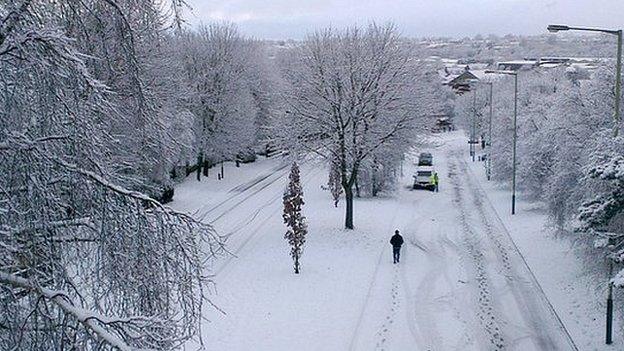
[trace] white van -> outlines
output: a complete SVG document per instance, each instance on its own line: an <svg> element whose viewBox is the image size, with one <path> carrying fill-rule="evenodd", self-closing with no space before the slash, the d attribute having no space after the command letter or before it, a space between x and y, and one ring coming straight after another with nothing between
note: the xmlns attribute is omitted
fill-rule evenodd
<svg viewBox="0 0 624 351"><path fill-rule="evenodd" d="M413 189L425 188L426 189L433 190L436 188L432 182L431 177L435 172L434 166L418 166L416 172L414 176L414 182Z"/></svg>

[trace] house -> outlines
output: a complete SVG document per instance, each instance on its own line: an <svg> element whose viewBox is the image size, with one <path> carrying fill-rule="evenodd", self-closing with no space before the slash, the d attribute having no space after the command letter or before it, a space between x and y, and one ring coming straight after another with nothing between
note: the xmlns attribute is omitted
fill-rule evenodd
<svg viewBox="0 0 624 351"><path fill-rule="evenodd" d="M461 74L455 75L448 75L445 80L444 85L448 85L454 90L456 94L460 95L466 92L470 91L470 84L480 79L468 69L467 65L466 68Z"/></svg>

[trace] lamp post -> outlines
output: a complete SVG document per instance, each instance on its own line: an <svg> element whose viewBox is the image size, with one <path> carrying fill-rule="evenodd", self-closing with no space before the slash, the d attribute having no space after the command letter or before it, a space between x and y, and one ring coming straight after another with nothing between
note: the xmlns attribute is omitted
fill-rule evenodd
<svg viewBox="0 0 624 351"><path fill-rule="evenodd" d="M513 170L512 175L512 197L511 214L514 215L515 213L516 184L516 173L517 163L516 159L517 147L517 97L518 87L517 72L513 71L490 70L486 70L485 73L488 74L499 74L510 75L514 76L514 103L513 126L513 147L512 166Z"/></svg>
<svg viewBox="0 0 624 351"><path fill-rule="evenodd" d="M575 30L582 31L600 32L615 35L617 36L617 49L616 66L615 89L615 102L614 121L613 132L615 138L619 134L620 115L621 82L622 52L622 48L623 34L622 30L612 30L596 28L578 27L573 27L565 25L549 25L547 28L549 32L555 33L561 31Z"/></svg>
<svg viewBox="0 0 624 351"><path fill-rule="evenodd" d="M476 95L477 91L476 87L473 91L473 114L471 130L470 145L470 152L472 159L473 163L475 160L476 146L475 142L476 136Z"/></svg>
<svg viewBox="0 0 624 351"><path fill-rule="evenodd" d="M488 141L486 145L487 147L486 171L487 180L489 181L491 178L491 168L492 146L492 127L493 105L493 82L481 82L484 84L489 85L489 112Z"/></svg>
<svg viewBox="0 0 624 351"><path fill-rule="evenodd" d="M491 153L492 141L492 127L493 105L493 82L480 81L476 84L482 84L489 85L489 107L488 130L488 137L486 145L487 147L486 172L488 182L491 178L491 159L492 151ZM476 126L474 121L476 120L476 114L473 118L473 129L472 136L473 134L472 142L476 137ZM473 108L476 112L476 88L475 91L475 95L473 103ZM474 156L473 159L474 162Z"/></svg>
<svg viewBox="0 0 624 351"><path fill-rule="evenodd" d="M606 327L605 344L612 344L613 299L613 283L612 279L613 273L613 267L614 259L617 259L617 254L614 254L622 249L622 245L624 244L624 241L618 239L614 236L608 237L608 243L607 248L609 253L606 255L609 265L608 269L608 273L607 300L606 323Z"/></svg>
<svg viewBox="0 0 624 351"><path fill-rule="evenodd" d="M611 281L613 272L613 260L609 258L609 272L608 279L609 277L608 286L607 300L606 323L606 327L605 342L607 345L612 344L612 332L613 310L613 296L612 298L613 290L613 282Z"/></svg>

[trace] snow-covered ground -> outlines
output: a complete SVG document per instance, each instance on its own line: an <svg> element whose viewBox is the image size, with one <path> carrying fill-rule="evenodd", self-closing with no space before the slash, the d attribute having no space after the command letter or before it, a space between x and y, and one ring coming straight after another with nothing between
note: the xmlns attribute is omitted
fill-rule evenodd
<svg viewBox="0 0 624 351"><path fill-rule="evenodd" d="M541 204L523 201L521 195L516 204L516 214L511 216L511 193L508 187L503 187L496 183L487 181L483 163L470 163L470 176L477 180L479 186L487 195L488 205L494 207L498 216L510 234L552 305L569 331L580 350L624 350L623 340L617 336L620 329L619 320L616 316L614 322L614 343L608 347L604 344L606 303L606 274L603 282L596 282L593 277L588 276L587 270L582 266L587 263L578 257L577 251L569 238L556 237L554 230L550 229L547 220L546 211Z"/></svg>
<svg viewBox="0 0 624 351"><path fill-rule="evenodd" d="M355 231L343 230L344 202L334 209L330 193L320 188L326 183L327 173L322 164L310 161L301 166L309 230L302 260L302 274L294 275L281 217L281 195L287 181L288 165L280 158L267 159L237 168L226 164L224 181L216 181L216 172L199 184L192 176L177 188L173 207L195 213L228 237L228 248L233 254L216 262L214 268L216 287L211 299L224 313L207 305L203 334L204 347L211 350L574 350L568 332L581 350L602 349L602 307L595 302L596 294L581 277L582 267L568 245L544 232L544 216L521 201L516 217L507 216L507 193L485 180L480 163L471 163L467 157L466 139L458 132L440 135L431 149L440 179L440 193L411 189L414 166L411 160L406 161L398 190L386 197L355 200ZM395 229L399 229L406 240L399 265L393 264L389 239ZM187 350L195 349L197 344L189 343Z"/></svg>

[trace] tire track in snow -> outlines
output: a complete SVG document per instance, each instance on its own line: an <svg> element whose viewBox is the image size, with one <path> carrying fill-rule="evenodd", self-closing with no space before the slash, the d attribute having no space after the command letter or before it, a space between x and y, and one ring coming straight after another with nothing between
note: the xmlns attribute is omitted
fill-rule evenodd
<svg viewBox="0 0 624 351"><path fill-rule="evenodd" d="M431 265L433 269L427 271L425 275L415 292L411 288L405 272L407 266L400 266L400 274L401 284L406 301L405 316L409 331L416 344L422 345L425 350L434 350L439 349L437 340L441 339L436 324L435 317L422 302L428 303L432 300L430 294L432 287L436 284L437 280L445 274L445 264L438 251L430 245L424 245L416 239L414 234L423 222L423 216L422 214L412 220L412 224L409 228L410 237L407 239L406 243L426 254L430 260L434 261ZM415 300L419 300L418 310L416 305ZM404 249L406 253L409 251Z"/></svg>
<svg viewBox="0 0 624 351"><path fill-rule="evenodd" d="M455 284L449 276L447 262L448 257L444 248L445 244L453 248L457 246L442 233L441 227L438 227L438 233L437 238L438 246L430 244L423 248L422 245L417 245L428 257L430 261L430 267L414 293L414 297L410 296L411 289L407 278L404 271L402 277L409 308L406 311L407 318L410 325L410 330L414 336L415 340L421 340L425 341L424 348L427 350L444 350L441 336L438 330L435 311L431 311L431 306L436 302L432 295L438 283L443 279L451 290L449 291L449 295L446 299L454 312L454 316L464 327L462 338L466 338L467 334L467 322L460 317L459 308L456 303L457 297L454 290L452 289ZM413 300L420 301L417 307ZM417 336L419 332L415 329L419 330L420 338ZM465 346L466 342L462 345Z"/></svg>
<svg viewBox="0 0 624 351"><path fill-rule="evenodd" d="M282 164L272 168L270 172L259 176L245 183L236 186L228 191L228 193L241 192L245 191L275 174L275 172L281 171L285 169L289 165L288 161Z"/></svg>
<svg viewBox="0 0 624 351"><path fill-rule="evenodd" d="M459 214L459 219L462 230L462 236L468 256L472 262L475 275L477 299L477 318L482 329L485 333L487 337L489 345L488 350L507 350L507 345L506 338L503 334L501 315L500 311L494 311L494 301L491 289L491 284L486 267L486 260L478 238L469 224L465 201L462 192L463 190L457 176L457 165L453 162L449 162L448 178L453 188L454 198Z"/></svg>
<svg viewBox="0 0 624 351"><path fill-rule="evenodd" d="M262 220L255 229L251 231L241 243L237 245L234 250L229 250L230 255L221 263L215 271L214 275L223 278L225 269L231 267L231 263L237 258L239 258L239 254L260 231L282 208L278 206ZM273 205L278 200L282 198L282 194L280 192L258 208L252 215L250 219L243 225L225 235L227 239L250 223L256 218L259 212ZM318 174L325 169L318 167L313 169L304 175L301 182L303 187Z"/></svg>
<svg viewBox="0 0 624 351"><path fill-rule="evenodd" d="M349 347L350 351L356 350L356 345L360 330L362 322L364 318L365 311L373 289L374 288L379 268L381 265L382 260L385 249L382 249L379 254L373 274L362 306L360 310L354 331L350 340Z"/></svg>
<svg viewBox="0 0 624 351"><path fill-rule="evenodd" d="M540 349L545 350L558 350L562 348L561 340L557 341L553 340L553 336L544 331L544 326L549 324L560 330L565 344L573 350L578 350L571 336L542 289L534 275L490 201L482 187L473 180L475 176L469 168L464 160L456 155L454 156L459 159L462 170L467 176L467 183L480 219L485 229L486 235L492 243L494 247L499 260L504 268L504 276L512 291L516 300L519 304L527 324L532 328L532 332ZM546 313L550 314L554 323L545 320L543 315L537 309L541 301ZM530 280L520 280L520 276L516 268L525 268ZM495 226L488 218L494 214L499 229L495 231ZM517 256L519 265L511 265L511 255ZM483 197L487 201L490 211L486 211Z"/></svg>
<svg viewBox="0 0 624 351"><path fill-rule="evenodd" d="M349 345L349 350L351 351L356 350L357 342L362 324L368 304L372 294L372 291L376 284L378 272L382 262L384 253L386 252L387 248L386 246L382 246L376 264L362 307L361 306L360 311ZM393 212L393 216L390 221L389 232L392 232L396 219L398 215L398 201L396 207ZM394 323L394 319L390 316L386 316L386 321L390 324ZM380 339L376 344L380 344ZM385 343L385 340L382 342Z"/></svg>
<svg viewBox="0 0 624 351"><path fill-rule="evenodd" d="M289 172L288 168L286 171L277 173L277 176L272 178L276 173L274 172L283 170L287 168L287 164L285 165L281 165L272 169L272 172L267 175L258 177L254 181L238 185L227 192L229 193L236 192L236 194L232 195L212 206L204 211L208 204L201 207L195 213L202 213L197 217L201 222L205 219L207 215L220 208L230 202L242 196L244 196L233 205L212 219L209 223L212 224L242 204L247 200L273 184L284 177ZM260 184L261 186L250 193L248 193L249 191ZM269 181L265 183L268 178Z"/></svg>
<svg viewBox="0 0 624 351"><path fill-rule="evenodd" d="M459 351L464 351L468 345L472 345L476 343L475 335L469 331L474 328L472 328L469 320L464 317L462 312L465 307L462 303L461 299L463 295L458 296L457 291L460 288L450 291L449 301L448 302L452 309L454 316L461 324L463 328L460 338L457 339L455 345L452 349ZM455 251L458 256L458 261L459 267L457 268L463 269L465 262L464 252L461 247L450 239L446 234L442 234L440 239L442 243L446 244L446 246ZM455 282L455 281L451 279L447 271L444 271L445 279L449 287L453 287ZM458 282L467 283L458 279Z"/></svg>
<svg viewBox="0 0 624 351"><path fill-rule="evenodd" d="M460 250L457 244L449 239L443 228L451 230L443 225L448 218L437 218L437 235L432 236L436 240L425 245L419 243L414 236L424 222L421 215L409 227L412 234L408 241L415 248L421 250L426 256L428 264L425 276L421 278L416 290L411 289L409 280L405 271L408 267L402 267L402 283L407 303L405 315L411 335L416 343L427 350L465 350L467 345L472 345L474 341L469 323L463 316L461 311L466 305L459 302L462 296L458 295L457 279L451 279L449 272L447 248L459 255L457 262L461 265L462 250ZM438 312L434 308L442 304L449 307L448 311L459 325L456 340L443 340L436 321ZM446 294L436 297L432 295L439 284L444 284L448 290ZM430 212L429 216L437 217ZM443 341L448 341L446 345Z"/></svg>
<svg viewBox="0 0 624 351"><path fill-rule="evenodd" d="M405 274L405 269L401 268L401 280L407 303L406 314L406 318L410 332L415 342L425 341L425 349L430 350L434 350L439 349L437 340L441 340L437 328L435 318L430 312L427 307L422 304L423 300L427 302L431 301L430 292L432 287L442 275L444 268L440 261L436 260L433 265L434 269L428 271L425 277L419 285L415 294L413 293L408 280ZM437 252L430 252L427 250L422 250L429 254L429 257L437 256ZM418 311L414 300L421 301ZM418 329L422 330L419 337Z"/></svg>

